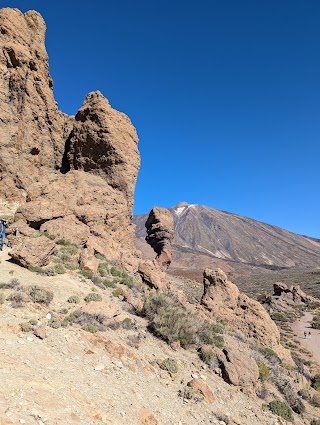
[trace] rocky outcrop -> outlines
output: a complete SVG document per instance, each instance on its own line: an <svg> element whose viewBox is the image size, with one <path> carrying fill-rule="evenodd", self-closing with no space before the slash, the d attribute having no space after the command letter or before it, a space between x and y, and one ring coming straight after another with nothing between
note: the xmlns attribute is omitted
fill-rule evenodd
<svg viewBox="0 0 320 425"><path fill-rule="evenodd" d="M256 344L263 346L273 348L282 357L288 357L280 343L280 334L278 328L262 305L240 292L236 285L229 281L225 273L219 269L214 270L206 269L203 276L204 291L201 302L209 317L213 317L217 320L222 320L228 323L232 329L239 331L247 338L254 340Z"/></svg>
<svg viewBox="0 0 320 425"><path fill-rule="evenodd" d="M140 161L137 145L138 139L135 129L127 116L113 109L100 92L89 93L75 117L69 117L59 111L53 96L53 85L49 72L48 59L44 43L46 26L41 16L33 11L23 14L18 9L0 9L0 99L1 103L0 118L0 213L11 219L13 226L24 228L21 237L28 237L31 231L47 232L57 240L64 239L87 250L84 256L86 264L94 263L93 256L97 251L111 259L118 259L134 254L134 227L131 223L134 190ZM15 247L16 258L23 264L24 244ZM13 239L13 245L18 241Z"/></svg>
<svg viewBox="0 0 320 425"><path fill-rule="evenodd" d="M274 291L273 295L267 296L263 303L264 306L275 319L276 320L277 315L274 313L280 312L282 316L293 320L300 315L302 310L305 306L317 304L320 305L320 300L312 296L308 295L303 291L301 290L300 286L289 286L285 283L281 282L274 283Z"/></svg>
<svg viewBox="0 0 320 425"><path fill-rule="evenodd" d="M147 232L146 240L149 245L153 248L157 255L156 259L160 266L163 271L167 270L170 265L172 260L171 243L173 239L173 219L172 215L169 210L162 208L154 207L150 212L147 220L145 224Z"/></svg>

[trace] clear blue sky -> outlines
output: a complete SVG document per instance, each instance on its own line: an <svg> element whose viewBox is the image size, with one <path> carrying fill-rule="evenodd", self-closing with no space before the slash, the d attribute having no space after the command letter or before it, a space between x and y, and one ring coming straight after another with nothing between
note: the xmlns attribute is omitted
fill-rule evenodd
<svg viewBox="0 0 320 425"><path fill-rule="evenodd" d="M320 0L170 0L154 1L146 0L88 1L0 0L0 6L17 7L23 11L36 8L47 21L47 46L56 99L61 110L69 114L76 113L88 92L98 89L108 98L113 107L126 113L135 125L139 134L142 163L135 196L135 213L149 212L153 205L168 207L182 201L200 204L250 217L300 233L320 238L320 120Z"/></svg>

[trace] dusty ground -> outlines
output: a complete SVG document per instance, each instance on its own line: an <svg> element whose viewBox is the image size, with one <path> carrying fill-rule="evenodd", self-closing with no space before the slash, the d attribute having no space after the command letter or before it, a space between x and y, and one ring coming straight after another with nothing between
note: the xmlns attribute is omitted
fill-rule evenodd
<svg viewBox="0 0 320 425"><path fill-rule="evenodd" d="M300 319L299 321L294 322L291 326L292 329L297 338L298 338L301 345L312 353L314 359L320 367L320 330L313 329L310 324L313 318L312 313L306 312ZM309 330L311 333L311 338L304 338L304 334L305 330L308 334Z"/></svg>
<svg viewBox="0 0 320 425"><path fill-rule="evenodd" d="M132 314L126 303L112 296L112 290L97 289L92 283L77 276L63 275L48 277L39 276L9 262L7 249L0 254L1 283L17 278L24 287L36 284L54 291L54 298L49 308L29 302L22 308L13 308L7 300L0 307L0 425L72 425L76 424L173 425L225 424L219 420L224 417L230 425L275 425L285 423L269 412L262 411L262 400L245 395L237 388L229 385L199 360L196 352L179 349L175 351L166 344L146 331L146 320ZM70 295L78 295L81 299L93 289L102 295L104 312L110 320L119 320L129 316L135 324L133 329L108 330L92 334L81 330L79 326L55 329L48 326L48 313L54 316L63 308L73 308L66 301ZM210 403L201 397L191 400L184 400L178 394L192 378L200 378L213 392L214 400ZM47 336L42 340L30 333L21 332L20 324L35 319L37 324L45 328ZM175 359L178 365L178 373L172 374L159 368L158 363L168 357ZM129 337L141 338L137 347L130 344ZM7 296L10 291L1 289L3 293ZM303 424L297 416L296 424Z"/></svg>

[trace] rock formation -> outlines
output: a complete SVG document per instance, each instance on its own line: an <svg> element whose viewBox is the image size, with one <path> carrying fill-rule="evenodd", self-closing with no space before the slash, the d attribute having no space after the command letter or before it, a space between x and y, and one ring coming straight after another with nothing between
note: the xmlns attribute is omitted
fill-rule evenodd
<svg viewBox="0 0 320 425"><path fill-rule="evenodd" d="M288 357L288 355L280 344L280 333L278 328L262 305L258 302L241 293L235 284L228 280L226 275L221 269L212 270L206 268L203 275L204 291L203 296L201 300L201 304L207 312L208 315L216 318L216 320L223 320L229 324L233 329L241 332L245 338L252 339L259 345L272 348L278 353L280 357Z"/></svg>
<svg viewBox="0 0 320 425"><path fill-rule="evenodd" d="M284 314L289 319L293 319L297 317L301 314L302 308L308 305L312 304L312 305L316 304L320 305L320 300L312 296L308 295L303 291L301 290L300 286L292 286L288 287L288 285L282 282L278 282L274 284L274 294L267 296L263 303L267 310L272 314L276 312L280 312Z"/></svg>
<svg viewBox="0 0 320 425"><path fill-rule="evenodd" d="M30 241L24 238L38 230L55 236L55 240L64 239L82 247L86 252L85 258L99 252L111 259L118 259L126 253L134 253L134 227L131 223L134 189L140 162L137 145L138 139L135 129L127 116L113 109L100 92L94 92L87 95L83 105L75 117L69 117L59 111L53 96L53 84L49 72L48 59L44 44L46 26L41 16L33 10L24 14L16 9L5 8L0 10L0 160L0 212L22 229L20 245L16 242L11 256L22 264L26 265L21 256L21 252L27 252Z"/></svg>
<svg viewBox="0 0 320 425"><path fill-rule="evenodd" d="M154 207L150 212L147 220L145 224L147 232L146 240L149 245L153 248L157 255L156 259L160 266L163 271L167 270L171 263L172 259L171 247L171 243L173 239L173 219L172 215L169 210L162 208Z"/></svg>

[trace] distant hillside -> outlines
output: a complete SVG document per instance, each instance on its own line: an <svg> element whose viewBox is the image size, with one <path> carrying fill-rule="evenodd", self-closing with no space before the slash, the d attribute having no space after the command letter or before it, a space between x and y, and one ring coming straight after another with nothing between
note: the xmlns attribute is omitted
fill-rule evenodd
<svg viewBox="0 0 320 425"><path fill-rule="evenodd" d="M170 209L173 215L175 234L173 246L174 260L171 267L178 269L202 269L207 266L219 266L227 270L247 270L249 266L255 268L276 269L298 267L307 267L314 268L320 266L320 241L300 235L295 234L281 228L260 222L249 218L199 205L190 205L186 203L181 203ZM137 238L136 245L148 257L154 256L144 240L146 234L144 226L148 214L134 216L134 221L137 226L136 233Z"/></svg>

